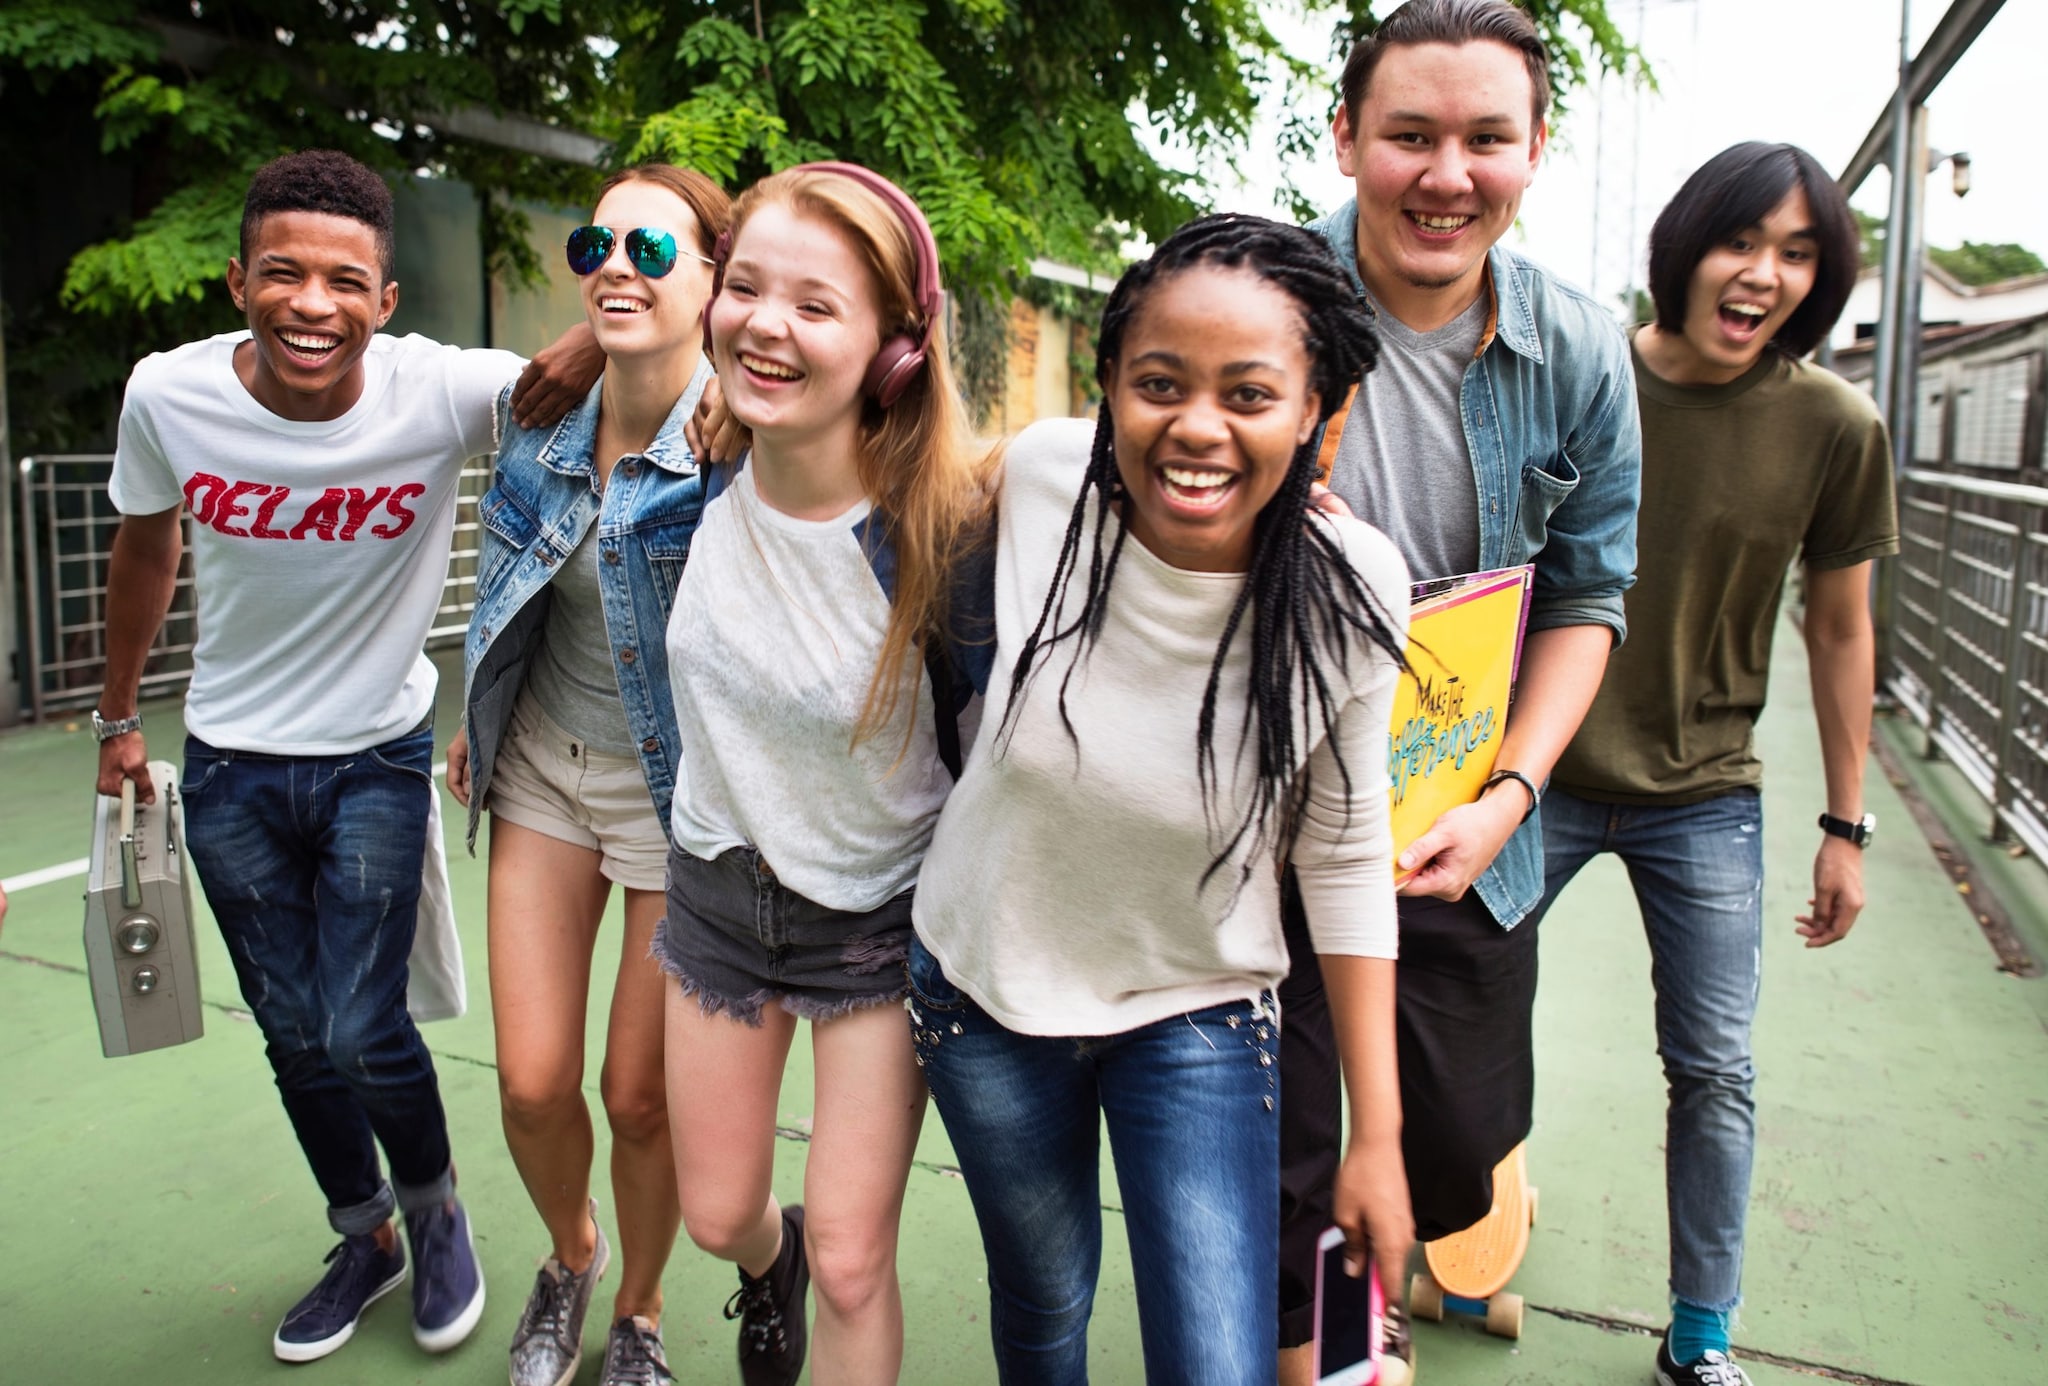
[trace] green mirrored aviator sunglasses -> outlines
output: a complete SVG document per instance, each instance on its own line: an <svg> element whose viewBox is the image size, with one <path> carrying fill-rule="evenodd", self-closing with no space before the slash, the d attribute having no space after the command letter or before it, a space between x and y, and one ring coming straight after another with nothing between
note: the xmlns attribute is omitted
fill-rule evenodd
<svg viewBox="0 0 2048 1386"><path fill-rule="evenodd" d="M629 260L640 273L650 278L661 278L672 271L678 258L678 248L674 235L654 227L639 227L625 232L625 249ZM583 277L594 273L608 261L617 242L617 233L610 226L586 225L574 229L566 240L567 263L576 275ZM689 257L710 264L710 258L694 252L684 251Z"/></svg>

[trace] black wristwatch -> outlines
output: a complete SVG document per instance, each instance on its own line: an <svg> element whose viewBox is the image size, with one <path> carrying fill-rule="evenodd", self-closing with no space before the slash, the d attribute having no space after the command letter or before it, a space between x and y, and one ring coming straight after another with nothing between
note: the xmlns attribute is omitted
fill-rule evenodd
<svg viewBox="0 0 2048 1386"><path fill-rule="evenodd" d="M1841 819L1824 812L1819 815L1818 824L1826 834L1846 839L1860 849L1867 848L1874 835L1876 827L1876 814L1867 812L1859 819Z"/></svg>

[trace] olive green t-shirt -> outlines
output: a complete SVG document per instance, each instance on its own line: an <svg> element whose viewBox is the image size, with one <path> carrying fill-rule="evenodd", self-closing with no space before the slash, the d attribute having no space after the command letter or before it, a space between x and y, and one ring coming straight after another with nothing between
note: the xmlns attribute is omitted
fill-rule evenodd
<svg viewBox="0 0 2048 1386"><path fill-rule="evenodd" d="M1659 379L1632 348L1644 436L1637 582L1625 598L1630 639L1614 652L1592 709L1554 772L1553 783L1588 800L1681 805L1760 783L1762 768L1752 747L1754 721L1764 705L1771 650L1785 575L1795 558L1814 569L1841 568L1897 552L1899 546L1891 458L1884 426L1870 399L1831 372L1768 352L1746 375L1724 386L1684 387Z"/></svg>

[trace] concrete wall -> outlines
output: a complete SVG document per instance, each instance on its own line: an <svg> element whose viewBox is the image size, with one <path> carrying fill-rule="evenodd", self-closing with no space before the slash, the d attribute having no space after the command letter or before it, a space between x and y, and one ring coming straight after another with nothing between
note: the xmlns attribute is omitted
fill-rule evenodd
<svg viewBox="0 0 2048 1386"><path fill-rule="evenodd" d="M531 223L530 239L540 257L547 279L539 286L508 285L502 277L493 277L490 287L491 344L531 356L585 317L579 280L567 267L563 249L569 232L586 221L584 209L552 207L535 203L520 203Z"/></svg>
<svg viewBox="0 0 2048 1386"><path fill-rule="evenodd" d="M481 212L475 191L464 184L441 180L409 179L394 186L394 212L399 303L387 330L395 334L420 333L454 345L479 346L489 344L485 279L481 258Z"/></svg>
<svg viewBox="0 0 2048 1386"><path fill-rule="evenodd" d="M1072 366L1075 341L1074 323L1050 308L1038 306L1020 298L1012 300L1008 327L1009 347L1002 398L985 419L990 433L1011 434L1040 418L1083 415L1089 412L1085 378L1077 377Z"/></svg>

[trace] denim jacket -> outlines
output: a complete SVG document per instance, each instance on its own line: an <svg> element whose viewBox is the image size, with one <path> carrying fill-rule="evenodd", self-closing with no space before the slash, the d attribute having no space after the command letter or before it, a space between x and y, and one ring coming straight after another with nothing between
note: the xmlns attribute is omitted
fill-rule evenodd
<svg viewBox="0 0 2048 1386"><path fill-rule="evenodd" d="M1479 501L1481 571L1533 562L1535 570L1528 630L1598 624L1611 628L1617 645L1626 634L1622 595L1634 581L1637 510L1640 496L1641 436L1632 365L1624 331L1610 313L1525 258L1495 245L1487 257L1494 316L1460 387L1460 410ZM1540 811L1529 817L1474 886L1501 926L1514 928L1541 899L1544 881ZM1357 208L1354 200L1309 227L1328 242L1360 293L1365 291L1356 266Z"/></svg>
<svg viewBox="0 0 2048 1386"><path fill-rule="evenodd" d="M500 444L491 485L479 504L481 534L475 605L465 643L465 717L473 771L467 842L472 854L494 764L519 690L545 628L551 577L596 524L601 596L618 685L655 810L666 835L680 752L666 659L666 632L672 603L704 504L703 477L684 439L684 426L712 372L703 365L678 401L647 452L618 460L600 497L591 487L602 380L568 416L550 429L527 430L509 423L509 391L499 401Z"/></svg>

